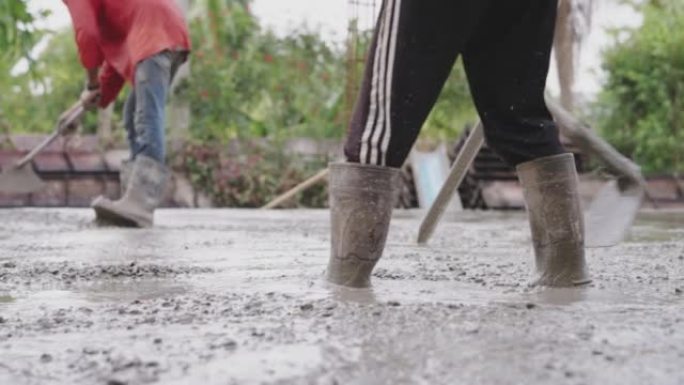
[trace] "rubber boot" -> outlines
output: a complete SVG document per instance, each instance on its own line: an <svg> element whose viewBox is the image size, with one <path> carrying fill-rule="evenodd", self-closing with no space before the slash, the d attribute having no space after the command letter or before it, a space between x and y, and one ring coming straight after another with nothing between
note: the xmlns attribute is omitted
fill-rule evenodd
<svg viewBox="0 0 684 385"><path fill-rule="evenodd" d="M568 153L538 159L518 165L517 171L524 190L536 260L536 269L539 277L534 283L538 285L557 287L569 287L585 284L591 281L586 268L584 242L584 223L578 190L578 178L573 155Z"/></svg>
<svg viewBox="0 0 684 385"><path fill-rule="evenodd" d="M120 200L112 201L102 196L97 198L92 205L96 213L97 220L102 223L110 224L127 227L151 227L153 223L153 217L154 211L162 201L168 179L169 173L164 165L149 157L140 154L134 161L126 192Z"/></svg>
<svg viewBox="0 0 684 385"><path fill-rule="evenodd" d="M331 255L327 271L327 280L335 284L356 288L370 287L370 278L373 268L381 257L387 237L392 211L398 196L398 183L401 175L399 169L349 163L335 163L330 166L331 249Z"/></svg>
<svg viewBox="0 0 684 385"><path fill-rule="evenodd" d="M121 165L119 174L120 188L120 197L124 195L127 188L131 173L133 164L133 160L124 160Z"/></svg>

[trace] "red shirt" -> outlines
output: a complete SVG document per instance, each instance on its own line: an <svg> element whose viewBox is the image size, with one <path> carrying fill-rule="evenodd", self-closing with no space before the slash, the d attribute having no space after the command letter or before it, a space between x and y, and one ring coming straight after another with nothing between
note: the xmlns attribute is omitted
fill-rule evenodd
<svg viewBox="0 0 684 385"><path fill-rule="evenodd" d="M141 61L165 50L189 50L191 45L187 27L182 13L172 0L64 0L72 19L81 61L85 68L91 69L103 66L100 73L101 91L101 106L105 107L115 99L126 81L134 84L135 66Z"/></svg>

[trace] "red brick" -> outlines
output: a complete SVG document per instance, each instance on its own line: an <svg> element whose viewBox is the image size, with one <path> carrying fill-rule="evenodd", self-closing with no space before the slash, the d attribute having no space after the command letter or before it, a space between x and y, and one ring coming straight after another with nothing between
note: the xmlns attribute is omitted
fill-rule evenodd
<svg viewBox="0 0 684 385"><path fill-rule="evenodd" d="M50 152L78 151L87 152L98 152L98 138L94 135L83 135L85 136L63 137L58 137L43 151ZM15 135L11 136L11 141L16 148L21 151L29 151L39 145L50 134L25 134L23 135Z"/></svg>
<svg viewBox="0 0 684 385"><path fill-rule="evenodd" d="M658 177L660 178L649 178L647 182L647 189L650 197L656 200L674 200L681 199L678 189L677 182L674 178Z"/></svg>
<svg viewBox="0 0 684 385"><path fill-rule="evenodd" d="M16 163L24 154L14 150L0 150L0 168L4 168L12 165Z"/></svg>
<svg viewBox="0 0 684 385"><path fill-rule="evenodd" d="M0 191L0 207L23 207L28 205L29 201L29 194L10 194L4 193Z"/></svg>
<svg viewBox="0 0 684 385"><path fill-rule="evenodd" d="M105 190L104 183L100 178L80 178L68 181L68 186L67 205L70 207L89 207L93 199L100 195L104 194Z"/></svg>
<svg viewBox="0 0 684 385"><path fill-rule="evenodd" d="M42 190L31 195L31 205L41 207L56 207L65 206L67 202L66 196L67 192L66 188L67 184L65 180L45 180L45 188Z"/></svg>
<svg viewBox="0 0 684 385"><path fill-rule="evenodd" d="M47 152L38 154L34 160L34 163L38 172L63 172L65 173L70 172L70 168L63 153L53 152Z"/></svg>
<svg viewBox="0 0 684 385"><path fill-rule="evenodd" d="M99 141L97 136L93 135L83 135L81 136L77 136L70 138L65 138L66 144L65 151L70 152L99 152Z"/></svg>
<svg viewBox="0 0 684 385"><path fill-rule="evenodd" d="M103 157L99 153L87 152L80 152L76 153L66 153L73 167L75 172L103 172L107 171L107 169Z"/></svg>
<svg viewBox="0 0 684 385"><path fill-rule="evenodd" d="M47 138L48 135L40 134L28 134L24 135L14 135L10 138L15 147L20 151L28 152L36 147L41 144L43 140ZM61 152L63 148L63 138L58 138L42 151L47 152Z"/></svg>

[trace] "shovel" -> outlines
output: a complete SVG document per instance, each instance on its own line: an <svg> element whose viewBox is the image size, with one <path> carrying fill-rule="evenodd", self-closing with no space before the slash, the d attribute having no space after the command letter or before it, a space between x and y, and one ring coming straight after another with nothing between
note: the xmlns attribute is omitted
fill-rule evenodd
<svg viewBox="0 0 684 385"><path fill-rule="evenodd" d="M456 192L484 143L484 131L481 121L475 127L469 134L464 144L455 160L447 178L437 196L429 209L420 226L418 240L418 244L427 244L441 218L445 212Z"/></svg>
<svg viewBox="0 0 684 385"><path fill-rule="evenodd" d="M632 225L641 206L645 193L644 185L625 178L608 181L602 188L591 203L585 215L586 228L585 241L586 246L590 248L596 248L611 247L620 243L625 238L625 234Z"/></svg>
<svg viewBox="0 0 684 385"><path fill-rule="evenodd" d="M547 96L546 102L549 109L563 134L579 147L583 152L594 155L610 173L616 175L617 179L606 182L587 209L585 216L586 229L585 245L590 248L610 247L619 244L625 238L637 215L646 193L646 182L640 170L639 166L621 154L600 136L587 124L576 118L553 99Z"/></svg>
<svg viewBox="0 0 684 385"><path fill-rule="evenodd" d="M38 154L60 136L68 134L67 128L83 115L84 109L80 101L66 112L51 135L46 138L25 156L14 164L4 168L0 176L0 191L5 193L14 194L26 194L33 193L42 189L45 184L38 176L33 169L31 162Z"/></svg>
<svg viewBox="0 0 684 385"><path fill-rule="evenodd" d="M622 242L635 219L646 191L646 183L638 166L615 150L612 146L596 134L587 126L575 118L551 99L547 99L547 104L562 131L579 147L586 153L594 154L598 158L612 171L621 177L617 180L613 180L606 183L592 202L585 215L585 246L591 248L612 247ZM456 160L448 178L421 224L418 237L418 244L425 244L429 241L449 202L455 194L462 180L483 144L482 125L478 124L467 139Z"/></svg>

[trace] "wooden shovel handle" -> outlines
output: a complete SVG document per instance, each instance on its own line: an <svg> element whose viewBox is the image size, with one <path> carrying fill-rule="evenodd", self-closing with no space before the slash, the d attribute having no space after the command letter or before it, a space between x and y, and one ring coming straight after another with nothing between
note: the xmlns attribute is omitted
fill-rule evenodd
<svg viewBox="0 0 684 385"><path fill-rule="evenodd" d="M80 100L67 110L66 113L65 119L57 123L57 126L51 135L44 139L39 145L34 148L25 156L16 163L15 167L20 168L24 166L34 159L33 158L60 136L64 134L64 127L67 127L82 115L84 111L83 103Z"/></svg>
<svg viewBox="0 0 684 385"><path fill-rule="evenodd" d="M85 110L81 101L78 101L64 113L61 116L65 116L64 120L58 121L56 131L58 131L65 136L66 132L66 127L68 127L78 119L82 116Z"/></svg>

